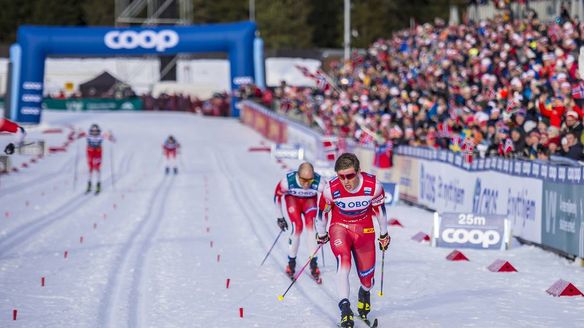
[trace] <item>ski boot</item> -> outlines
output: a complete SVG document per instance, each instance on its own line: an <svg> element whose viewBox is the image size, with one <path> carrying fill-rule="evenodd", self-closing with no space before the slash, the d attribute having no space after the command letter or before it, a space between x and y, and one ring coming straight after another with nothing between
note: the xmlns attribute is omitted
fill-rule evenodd
<svg viewBox="0 0 584 328"><path fill-rule="evenodd" d="M169 175L168 174L170 173L170 169L171 168L167 167L165 169L165 174Z"/></svg>
<svg viewBox="0 0 584 328"><path fill-rule="evenodd" d="M178 174L178 169L176 166L174 169L174 173L175 175Z"/></svg>
<svg viewBox="0 0 584 328"><path fill-rule="evenodd" d="M287 257L289 258L289 262L287 266L285 271L286 273L290 278L290 279L294 279L295 274L296 258Z"/></svg>
<svg viewBox="0 0 584 328"><path fill-rule="evenodd" d="M370 291L365 291L361 286L358 293L358 303L357 305L359 317L365 321L368 322L367 316L369 313L371 309L370 298Z"/></svg>
<svg viewBox="0 0 584 328"><path fill-rule="evenodd" d="M317 258L315 257L311 259L310 266L310 270L312 278L319 284L322 283L320 276L321 273L318 267L317 260Z"/></svg>
<svg viewBox="0 0 584 328"><path fill-rule="evenodd" d="M86 193L92 192L91 191L92 184L91 181L89 181L87 186Z"/></svg>
<svg viewBox="0 0 584 328"><path fill-rule="evenodd" d="M345 298L339 302L339 307L341 311L341 319L340 324L339 326L343 328L350 328L354 327L354 322L353 313L350 307L350 303L348 299Z"/></svg>
<svg viewBox="0 0 584 328"><path fill-rule="evenodd" d="M101 190L101 184L102 183L98 182L97 181L95 194L99 194Z"/></svg>

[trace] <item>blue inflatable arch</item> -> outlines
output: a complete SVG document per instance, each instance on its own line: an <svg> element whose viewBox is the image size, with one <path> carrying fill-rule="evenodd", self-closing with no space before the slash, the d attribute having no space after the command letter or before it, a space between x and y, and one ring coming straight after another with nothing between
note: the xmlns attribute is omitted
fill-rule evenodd
<svg viewBox="0 0 584 328"><path fill-rule="evenodd" d="M144 28L82 27L49 27L23 26L18 29L17 44L12 46L10 51L11 61L10 117L18 122L37 124L41 118L45 64L46 57L52 55L76 56L99 55L124 55L165 54L212 52L227 52L230 64L232 90L236 90L240 84L254 82L254 42L256 26L253 22L240 22L240 23L193 26L171 26ZM232 115L238 117L239 113L235 106L237 99L232 100Z"/></svg>

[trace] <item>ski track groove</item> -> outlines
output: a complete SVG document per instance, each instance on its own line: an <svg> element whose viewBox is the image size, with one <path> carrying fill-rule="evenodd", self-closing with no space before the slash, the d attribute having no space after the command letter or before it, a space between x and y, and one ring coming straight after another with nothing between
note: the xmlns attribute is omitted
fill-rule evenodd
<svg viewBox="0 0 584 328"><path fill-rule="evenodd" d="M228 176L227 178L231 187L231 192L234 198L240 206L245 217L256 236L260 244L260 247L267 250L271 242L264 240L266 235L272 234L267 226L263 224L265 235L260 235L252 217L260 217L265 216L265 213L260 213L254 208L247 205L255 203L247 199L247 202L239 197L243 195L247 198L248 197L246 192L235 192L245 190L241 185L240 181L234 178L233 172L227 163L237 163L236 159L232 161L225 160L224 156L225 152L219 152L221 155L221 159L216 157L216 153L213 154L215 160L222 169L221 171ZM313 308L332 321L335 327L337 327L338 320L333 316L316 300L312 299L306 291L299 285L297 283L295 287L302 296L313 304ZM336 302L332 295L323 288L318 288L321 290L331 299ZM276 261L280 267L286 267L279 258L284 258L281 255ZM249 212L251 207L251 212L255 212L256 216ZM282 249L278 249L278 252L282 253Z"/></svg>
<svg viewBox="0 0 584 328"><path fill-rule="evenodd" d="M4 259L7 252L28 240L42 230L54 223L68 217L77 210L81 209L83 204L90 202L93 198L88 195L80 194L71 198L58 208L37 218L22 224L9 231L6 238L0 240L0 259ZM120 166L124 168L125 173L128 169L128 165L130 162L131 155L125 155ZM112 176L111 175L103 181L104 183L111 180Z"/></svg>
<svg viewBox="0 0 584 328"><path fill-rule="evenodd" d="M120 322L115 317L116 305L123 304L129 304L127 323L129 327L138 327L139 315L139 301L140 295L139 290L141 279L140 275L142 274L140 268L143 264L143 259L144 255L143 250L148 251L148 243L149 239L145 239L143 243L136 243L136 239L138 238L145 227L149 226L146 234L149 238L155 234L160 222L160 218L153 214L153 210L159 205L156 214L163 213L166 197L174 179L174 176L168 177L165 175L157 186L151 197L146 213L143 215L143 219L134 230L125 243L117 257L116 263L112 266L113 270L108 274L108 279L99 308L98 317L98 322L103 324L103 327L120 327ZM134 270L129 294L125 302L122 289L123 285L122 269L132 269ZM159 197L162 191L163 198Z"/></svg>
<svg viewBox="0 0 584 328"><path fill-rule="evenodd" d="M50 173L44 174L21 183L4 188L1 188L2 193L0 194L0 198L1 198L9 194L13 194L20 191L25 191L29 192L31 187L37 188L39 183L45 183L50 181L56 178L61 177L60 173L66 171L73 163L74 159L73 158L66 160L60 168Z"/></svg>

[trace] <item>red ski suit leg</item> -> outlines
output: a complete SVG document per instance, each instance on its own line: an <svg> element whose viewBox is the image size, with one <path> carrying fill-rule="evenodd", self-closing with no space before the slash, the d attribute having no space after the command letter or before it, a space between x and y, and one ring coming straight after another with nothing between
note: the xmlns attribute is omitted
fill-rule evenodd
<svg viewBox="0 0 584 328"><path fill-rule="evenodd" d="M307 241L309 253L313 253L317 246L315 238L314 221L317 212L316 201L316 197L308 198L302 198L289 195L284 196L286 203L286 209L292 226L290 238L289 237L290 246L288 255L293 258L296 257L298 251L300 238L300 237L305 227L308 234Z"/></svg>
<svg viewBox="0 0 584 328"><path fill-rule="evenodd" d="M332 223L329 229L331 249L337 260L337 277L339 285L339 293L341 299L349 297L349 274L352 263L352 257L354 258L359 278L362 285L366 290L372 289L374 283L375 261L376 250L375 247L375 233L371 219L360 222L351 224L336 222Z"/></svg>
<svg viewBox="0 0 584 328"><path fill-rule="evenodd" d="M90 172L97 171L101 170L100 169L102 158L102 149L100 148L94 148L91 147L87 148L87 158L89 169Z"/></svg>

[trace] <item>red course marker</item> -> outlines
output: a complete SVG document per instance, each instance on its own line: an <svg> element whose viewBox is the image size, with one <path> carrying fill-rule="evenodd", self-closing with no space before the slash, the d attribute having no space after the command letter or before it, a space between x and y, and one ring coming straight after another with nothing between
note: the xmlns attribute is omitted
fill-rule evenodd
<svg viewBox="0 0 584 328"><path fill-rule="evenodd" d="M219 253L217 256L217 262L220 262L220 258L221 256Z"/></svg>
<svg viewBox="0 0 584 328"><path fill-rule="evenodd" d="M45 285L45 277L41 277L41 287L44 287Z"/></svg>
<svg viewBox="0 0 584 328"><path fill-rule="evenodd" d="M83 236L80 236L80 243L83 243Z"/></svg>
<svg viewBox="0 0 584 328"><path fill-rule="evenodd" d="M242 307L240 308L239 309L240 318L243 318L243 308Z"/></svg>
<svg viewBox="0 0 584 328"><path fill-rule="evenodd" d="M17 318L17 309L13 309L13 320L16 320Z"/></svg>
<svg viewBox="0 0 584 328"><path fill-rule="evenodd" d="M230 278L227 278L226 281L226 289L228 289L230 285Z"/></svg>
<svg viewBox="0 0 584 328"><path fill-rule="evenodd" d="M64 258L66 259L68 255L68 251L65 251L64 254Z"/></svg>

